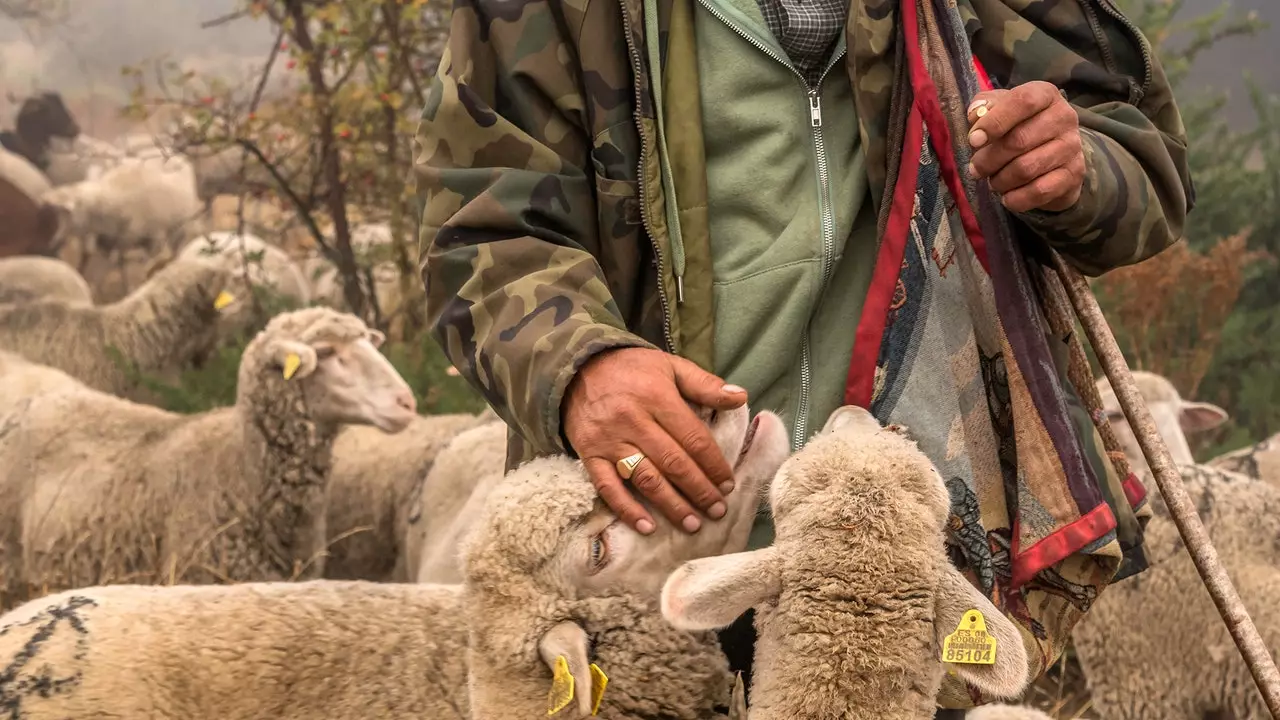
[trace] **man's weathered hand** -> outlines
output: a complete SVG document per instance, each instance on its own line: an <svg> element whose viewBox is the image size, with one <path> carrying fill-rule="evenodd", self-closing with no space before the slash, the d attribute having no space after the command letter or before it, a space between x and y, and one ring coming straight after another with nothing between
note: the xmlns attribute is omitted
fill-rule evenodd
<svg viewBox="0 0 1280 720"><path fill-rule="evenodd" d="M647 457L635 469L629 482L676 526L695 533L701 524L694 506L716 520L726 513L723 495L733 488L732 470L707 428L688 403L726 411L746 403L746 392L702 370L692 362L660 351L641 348L626 348L600 353L581 367L566 392L562 407L565 436L585 466L600 497L623 521L644 535L656 529L648 513L625 486L614 463L638 451Z"/></svg>
<svg viewBox="0 0 1280 720"><path fill-rule="evenodd" d="M1035 209L1060 212L1073 206L1080 197L1086 170L1077 113L1053 84L1034 80L1009 90L994 90L978 94L969 108L968 117L970 124L969 143L976 151L972 156L969 171L974 178L989 178L991 189L1001 194L1005 207L1014 212L1024 212Z"/></svg>

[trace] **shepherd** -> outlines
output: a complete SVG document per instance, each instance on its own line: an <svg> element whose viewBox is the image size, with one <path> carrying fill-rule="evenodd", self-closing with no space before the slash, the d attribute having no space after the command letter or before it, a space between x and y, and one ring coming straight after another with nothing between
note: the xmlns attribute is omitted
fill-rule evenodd
<svg viewBox="0 0 1280 720"><path fill-rule="evenodd" d="M1141 571L1145 491L1114 449L1053 263L1055 252L1088 276L1145 260L1177 241L1194 200L1183 125L1169 83L1145 36L1107 0L455 0L449 37L418 132L416 174L423 211L420 261L430 323L448 357L510 427L507 465L563 451L581 458L603 501L639 533L653 532L655 511L692 534L723 515L733 475L696 416L744 404L783 415L797 450L843 403L867 407L882 423L904 425L943 474L951 494L950 557L1021 628L1036 674L1057 661L1073 627L1107 585ZM753 639L750 612L720 635L731 665L749 675ZM991 700L951 676L938 699L940 719ZM770 519L762 512L752 537L753 548L771 543Z"/></svg>

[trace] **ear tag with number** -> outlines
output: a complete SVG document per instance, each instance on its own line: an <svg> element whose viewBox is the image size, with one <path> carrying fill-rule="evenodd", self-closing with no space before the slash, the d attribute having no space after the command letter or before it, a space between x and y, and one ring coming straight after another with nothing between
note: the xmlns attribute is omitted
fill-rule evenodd
<svg viewBox="0 0 1280 720"><path fill-rule="evenodd" d="M991 665L995 663L996 651L996 638L987 632L984 615L978 609L972 609L964 613L956 631L944 638L941 661L950 663Z"/></svg>

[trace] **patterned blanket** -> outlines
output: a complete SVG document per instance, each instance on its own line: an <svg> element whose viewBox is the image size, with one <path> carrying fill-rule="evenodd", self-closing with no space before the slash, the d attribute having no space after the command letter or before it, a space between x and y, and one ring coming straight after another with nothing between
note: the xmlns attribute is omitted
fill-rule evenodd
<svg viewBox="0 0 1280 720"><path fill-rule="evenodd" d="M1040 260L1049 250L1030 247L986 183L959 171L969 163L967 106L976 94L992 85L972 53L955 0L909 0L903 3L899 50L904 54L890 127L899 128L892 200L881 215L882 241L850 368L846 402L870 408L881 422L905 425L946 478L952 501L951 537L953 560L1022 630L1037 675L1058 658L1074 625L1110 581L1145 568L1135 508L1146 512L1143 488L1124 462L1107 424L1061 286ZM941 707L962 708L987 700L951 675L940 698Z"/></svg>

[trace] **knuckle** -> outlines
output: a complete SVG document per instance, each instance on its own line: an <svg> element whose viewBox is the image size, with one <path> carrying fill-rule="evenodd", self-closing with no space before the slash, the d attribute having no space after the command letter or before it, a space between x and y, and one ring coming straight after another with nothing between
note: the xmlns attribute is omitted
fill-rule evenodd
<svg viewBox="0 0 1280 720"><path fill-rule="evenodd" d="M688 453L692 455L697 456L708 454L713 450L714 445L704 432L691 431L683 438L681 443Z"/></svg>
<svg viewBox="0 0 1280 720"><path fill-rule="evenodd" d="M1005 135L1005 144L1009 149L1021 154L1026 152L1032 148L1031 138L1028 129L1022 125L1014 128Z"/></svg>
<svg viewBox="0 0 1280 720"><path fill-rule="evenodd" d="M638 490L647 495L657 492L662 487L663 479L661 475L654 469L647 467L637 470L637 473L633 476L632 481L634 485Z"/></svg>
<svg viewBox="0 0 1280 720"><path fill-rule="evenodd" d="M692 468L689 461L685 455L677 450L673 449L660 454L658 465L667 473L679 477L690 477Z"/></svg>

